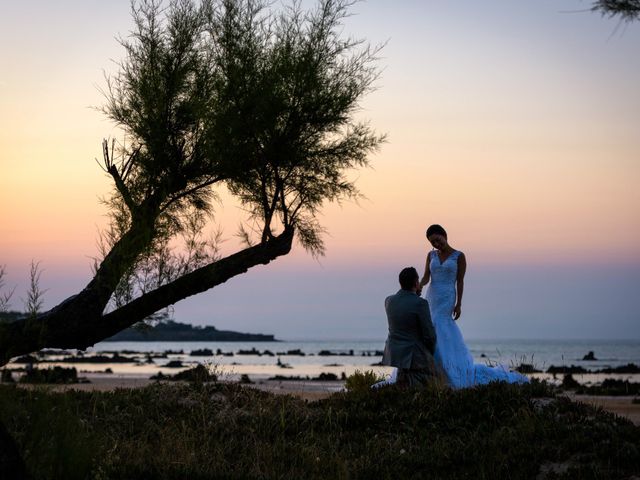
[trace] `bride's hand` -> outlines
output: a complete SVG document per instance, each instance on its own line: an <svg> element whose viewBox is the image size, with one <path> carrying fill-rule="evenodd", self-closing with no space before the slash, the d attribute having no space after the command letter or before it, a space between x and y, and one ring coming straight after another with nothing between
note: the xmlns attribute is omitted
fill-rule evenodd
<svg viewBox="0 0 640 480"><path fill-rule="evenodd" d="M460 318L461 312L461 307L460 305L456 305L453 310L452 315L454 320L458 320Z"/></svg>

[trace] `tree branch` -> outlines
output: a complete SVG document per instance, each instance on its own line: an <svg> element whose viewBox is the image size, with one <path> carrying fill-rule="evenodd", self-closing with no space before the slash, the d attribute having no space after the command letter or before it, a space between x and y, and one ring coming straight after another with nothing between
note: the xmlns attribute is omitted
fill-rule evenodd
<svg viewBox="0 0 640 480"><path fill-rule="evenodd" d="M82 293L69 298L53 309L32 319L26 319L8 323L0 323L0 366L6 364L12 357L33 352L43 348L71 348L83 350L92 345L111 336L156 312L185 298L205 291L225 282L234 276L245 273L249 268L262 264L267 264L278 257L289 253L292 245L294 230L290 228L267 242L248 248L198 269L139 297L122 307L105 315L97 315L88 318L86 313L92 310L86 305L89 300Z"/></svg>
<svg viewBox="0 0 640 480"><path fill-rule="evenodd" d="M201 189L223 180L225 178L222 176L217 176L213 178L179 194L169 199L162 208L163 211L167 210L168 207L173 203Z"/></svg>
<svg viewBox="0 0 640 480"><path fill-rule="evenodd" d="M101 323L107 331L110 336L160 310L190 296L201 293L225 282L235 276L247 272L249 268L262 264L267 264L290 251L293 237L293 229L288 229L278 236L267 242L248 248L198 269L152 291L147 293L118 309L103 316Z"/></svg>
<svg viewBox="0 0 640 480"><path fill-rule="evenodd" d="M113 156L113 145L111 154L110 155L107 139L103 140L103 141L103 157L106 171L109 173L114 180L116 186L129 210L132 214L136 211L137 206L132 197L128 188L124 182L123 177L127 177L133 160L139 150L134 151L125 163L123 167L123 174L122 177L116 165Z"/></svg>

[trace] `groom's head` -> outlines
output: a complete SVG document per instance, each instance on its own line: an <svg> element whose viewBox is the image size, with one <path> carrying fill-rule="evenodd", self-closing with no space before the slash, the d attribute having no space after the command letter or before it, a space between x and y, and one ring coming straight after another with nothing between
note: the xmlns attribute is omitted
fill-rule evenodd
<svg viewBox="0 0 640 480"><path fill-rule="evenodd" d="M418 289L419 280L419 276L417 270L413 267L406 267L400 272L399 277L399 281L400 285L403 290L414 291Z"/></svg>

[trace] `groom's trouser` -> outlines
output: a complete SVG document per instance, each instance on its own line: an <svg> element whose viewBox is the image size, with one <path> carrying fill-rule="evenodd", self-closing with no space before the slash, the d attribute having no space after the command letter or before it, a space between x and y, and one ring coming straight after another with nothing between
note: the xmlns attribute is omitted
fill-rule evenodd
<svg viewBox="0 0 640 480"><path fill-rule="evenodd" d="M427 384L436 381L438 377L437 371L433 357L430 354L421 352L414 352L410 368L399 368L397 382L400 385L412 388L418 388L423 387Z"/></svg>
<svg viewBox="0 0 640 480"><path fill-rule="evenodd" d="M426 369L399 369L397 380L398 385L410 388L421 388L435 381L437 377L434 373L433 370L425 368Z"/></svg>

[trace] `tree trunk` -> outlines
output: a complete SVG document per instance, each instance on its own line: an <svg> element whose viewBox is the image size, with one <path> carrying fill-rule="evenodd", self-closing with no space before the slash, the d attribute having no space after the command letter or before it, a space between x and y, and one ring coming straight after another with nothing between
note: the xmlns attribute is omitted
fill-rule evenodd
<svg viewBox="0 0 640 480"><path fill-rule="evenodd" d="M13 357L33 352L45 348L68 348L84 350L88 347L111 336L143 319L157 311L190 296L203 292L220 284L235 276L246 272L249 268L262 264L267 264L278 257L287 254L291 249L294 231L290 227L280 235L268 241L248 248L196 270L141 296L128 304L108 314L96 311L95 298L85 290L63 302L49 311L32 318L9 323L0 323L0 366L4 365Z"/></svg>

